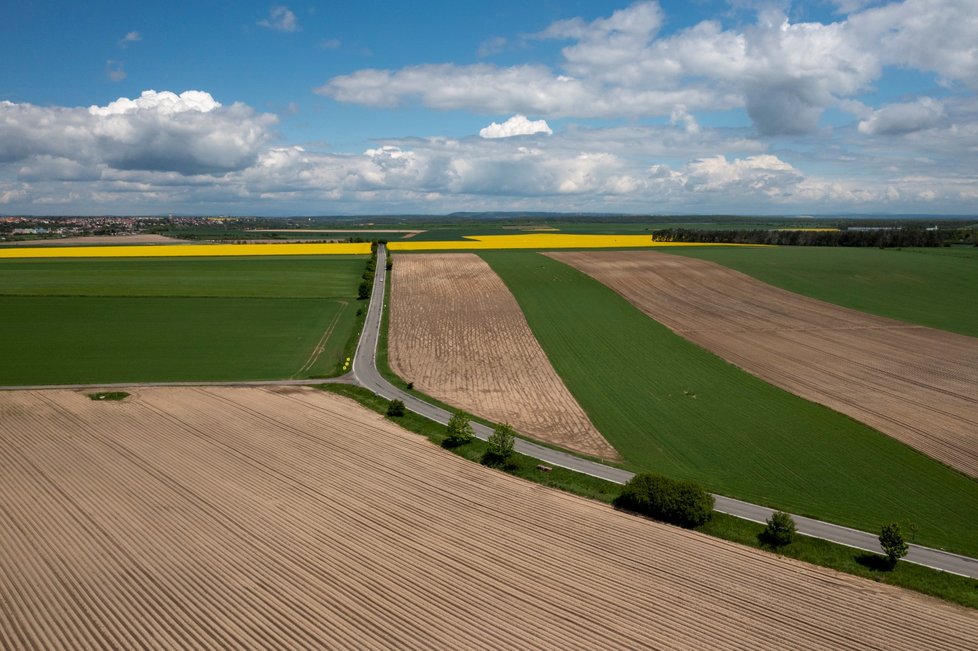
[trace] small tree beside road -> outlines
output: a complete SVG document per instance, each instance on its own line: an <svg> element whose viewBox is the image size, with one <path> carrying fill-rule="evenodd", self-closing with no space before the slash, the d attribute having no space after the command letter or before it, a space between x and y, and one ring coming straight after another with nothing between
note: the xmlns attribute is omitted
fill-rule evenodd
<svg viewBox="0 0 978 651"><path fill-rule="evenodd" d="M457 447L470 442L475 436L474 430L469 420L462 413L456 412L451 418L447 426L448 435L444 443L446 447Z"/></svg>
<svg viewBox="0 0 978 651"><path fill-rule="evenodd" d="M497 427L487 441L488 445L487 449L482 458L482 463L493 466L502 465L510 461L513 453L515 438L515 432L509 424L502 424Z"/></svg>
<svg viewBox="0 0 978 651"><path fill-rule="evenodd" d="M899 524L895 522L883 525L879 539L882 550L886 555L891 567L895 566L898 560L908 554L908 545L905 540L900 529Z"/></svg>
<svg viewBox="0 0 978 651"><path fill-rule="evenodd" d="M792 517L787 513L780 511L775 511L767 521L767 525L765 529L761 534L761 538L762 542L773 547L780 547L785 546L793 542L796 531L795 523Z"/></svg>

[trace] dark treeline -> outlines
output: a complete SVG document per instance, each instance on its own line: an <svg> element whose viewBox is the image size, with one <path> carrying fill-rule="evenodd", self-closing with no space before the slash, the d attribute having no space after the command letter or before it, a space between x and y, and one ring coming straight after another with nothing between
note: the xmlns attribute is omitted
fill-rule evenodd
<svg viewBox="0 0 978 651"><path fill-rule="evenodd" d="M910 227L880 230L850 230L828 231L804 230L770 230L754 229L734 230L668 229L655 230L652 235L655 241L678 242L721 243L843 247L937 247L953 241L958 242L962 239L959 232Z"/></svg>

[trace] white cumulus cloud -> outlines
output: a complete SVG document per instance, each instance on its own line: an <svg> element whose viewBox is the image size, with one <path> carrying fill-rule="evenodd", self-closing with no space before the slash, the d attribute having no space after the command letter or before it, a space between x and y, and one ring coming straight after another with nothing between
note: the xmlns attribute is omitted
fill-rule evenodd
<svg viewBox="0 0 978 651"><path fill-rule="evenodd" d="M769 196L773 196L790 193L792 187L804 178L802 174L791 165L774 155L766 154L728 161L723 154L698 160L687 164L686 185L689 189L700 192L729 192L735 195L762 193Z"/></svg>
<svg viewBox="0 0 978 651"><path fill-rule="evenodd" d="M900 135L931 128L939 124L945 113L943 103L928 97L924 97L912 102L891 104L873 112L871 116L859 122L858 130L863 133L873 135Z"/></svg>
<svg viewBox="0 0 978 651"><path fill-rule="evenodd" d="M502 123L493 122L488 126L480 130L479 135L483 138L491 139L496 138L506 138L514 136L531 135L541 133L549 135L553 133L551 129L545 120L530 121L525 115L517 114Z"/></svg>
<svg viewBox="0 0 978 651"><path fill-rule="evenodd" d="M48 168L57 160L59 169L67 169L67 160L91 167L101 165L120 170L170 171L182 174L219 173L246 167L253 163L260 150L271 137L271 130L278 119L271 114L259 115L242 103L224 107L207 92L189 91L179 94L149 90L136 99L120 98L106 105L83 108L43 107L30 104L0 103L0 162L25 161L27 169Z"/></svg>
<svg viewBox="0 0 978 651"><path fill-rule="evenodd" d="M128 113L136 113L142 111L151 111L166 115L171 115L188 111L209 112L222 106L208 92L189 90L178 95L169 91L158 92L154 90L147 90L142 92L139 98L131 99L122 97L103 107L92 105L88 110L90 114L99 116L122 115Z"/></svg>

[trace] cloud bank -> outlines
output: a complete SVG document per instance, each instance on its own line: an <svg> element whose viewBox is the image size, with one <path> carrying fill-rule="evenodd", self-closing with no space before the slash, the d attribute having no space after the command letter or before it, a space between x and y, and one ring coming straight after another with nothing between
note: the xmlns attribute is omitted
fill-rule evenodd
<svg viewBox="0 0 978 651"><path fill-rule="evenodd" d="M269 139L277 118L271 114L259 115L241 103L224 107L204 91L189 91L179 94L149 90L136 99L121 98L107 105L84 108L43 107L0 101L0 163L25 162L34 172L48 162L56 175L67 163L54 165L51 161L69 161L93 170L101 168L169 172L185 175L215 174L242 169L254 163L262 147Z"/></svg>
<svg viewBox="0 0 978 651"><path fill-rule="evenodd" d="M937 110L926 101L883 108L864 120L880 133L897 131L908 137L926 133L935 161L888 159L886 173L866 176L867 161L881 158L880 150L852 155L833 172L819 171L818 161L800 155L768 152L759 141L700 127L679 109L664 126L572 127L557 133L520 115L485 129L508 137L414 138L391 140L355 153L327 152L274 144L275 118L241 104L223 105L206 91L147 91L135 98L122 98L102 106L62 108L0 102L0 200L6 209L31 213L64 212L66 206L86 206L85 212L231 212L276 214L358 212L443 212L455 210L544 210L658 212L782 212L827 210L924 210L938 202L953 206L971 206L976 198L973 168L949 172L937 161L955 147L973 148L978 142L978 118L966 123L960 117L978 113L972 105L949 105L936 122L928 117ZM882 135L862 134L875 143Z"/></svg>
<svg viewBox="0 0 978 651"><path fill-rule="evenodd" d="M754 25L725 30L718 21L705 21L667 36L659 35L665 18L657 2L638 2L607 17L587 22L579 18L557 22L530 38L568 41L557 69L537 64L499 66L488 64L428 64L392 70L366 69L328 79L316 92L340 101L384 108L416 103L435 109L461 109L483 113L531 113L547 117L612 118L670 115L678 104L690 111L745 108L759 134L771 136L805 134L817 130L822 113L870 89L886 66L899 66L936 73L952 84L978 89L978 50L973 44L978 28L978 15L971 0L910 0L862 10L834 23L792 22L778 10L761 10Z"/></svg>
<svg viewBox="0 0 978 651"><path fill-rule="evenodd" d="M337 101L377 107L418 104L437 109L471 111L470 134L450 138L436 132L413 137L380 139L346 151L282 141L276 130L278 118L240 103L223 104L205 90L153 91L91 107L58 107L0 101L0 199L4 212L46 213L81 212L293 214L443 212L459 210L546 210L628 212L816 213L821 212L974 212L978 194L978 54L972 36L978 26L972 3L956 0L909 0L880 6L848 0L849 14L831 23L792 22L777 10L760 10L750 24L732 27L710 20L665 34L668 19L657 2L639 2L601 18L562 20L524 38L528 43L560 43L559 65L429 64L392 69L362 69L330 79L316 91ZM939 90L876 98L876 87L893 66L923 71ZM273 7L267 27L299 29L293 14ZM724 112L742 126L717 126L716 114ZM482 116L512 116L499 123Z"/></svg>

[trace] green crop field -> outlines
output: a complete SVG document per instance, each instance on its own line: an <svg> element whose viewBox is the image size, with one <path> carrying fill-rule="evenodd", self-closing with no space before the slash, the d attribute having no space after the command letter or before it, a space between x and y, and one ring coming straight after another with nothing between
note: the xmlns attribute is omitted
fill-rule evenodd
<svg viewBox="0 0 978 651"><path fill-rule="evenodd" d="M175 228L160 230L159 234L178 239L191 240L212 241L267 240L271 242L284 239L317 240L329 238L345 239L350 236L345 233L342 237L338 234L323 233L283 232L258 232L241 228L227 228L211 226L207 227Z"/></svg>
<svg viewBox="0 0 978 651"><path fill-rule="evenodd" d="M357 288L367 257L319 257L48 259L0 260L0 385L132 382L147 381L272 379L326 375L336 372L357 320Z"/></svg>
<svg viewBox="0 0 978 651"><path fill-rule="evenodd" d="M678 247L660 249L667 253L694 257L719 263L781 288L862 311L913 323L978 337L978 247L888 249L835 247Z"/></svg>
<svg viewBox="0 0 978 651"><path fill-rule="evenodd" d="M669 331L603 285L568 266L532 252L500 251L480 253L509 287L522 308L530 326L557 371L597 427L633 467L700 482L715 492L870 531L878 530L883 521L914 521L920 528L916 541L972 555L978 554L974 523L978 521L978 483L890 438L833 411L784 392L740 370Z"/></svg>

